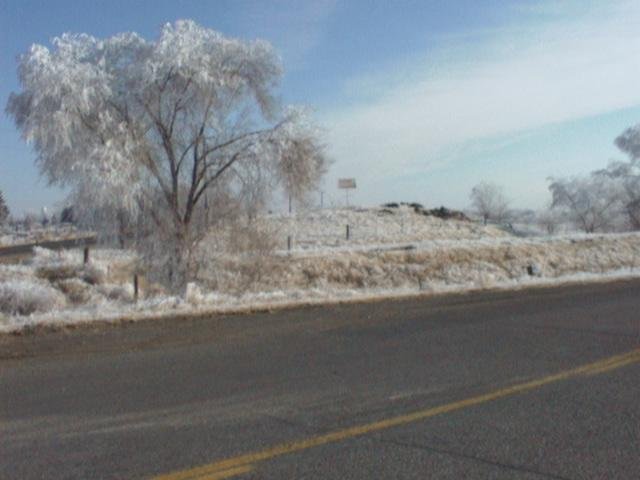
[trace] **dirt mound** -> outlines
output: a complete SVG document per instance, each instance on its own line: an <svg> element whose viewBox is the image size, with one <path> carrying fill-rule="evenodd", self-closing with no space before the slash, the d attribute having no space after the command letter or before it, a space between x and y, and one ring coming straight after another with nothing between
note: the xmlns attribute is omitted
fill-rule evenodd
<svg viewBox="0 0 640 480"><path fill-rule="evenodd" d="M431 216L439 218L445 220L450 220L450 219L462 221L471 221L463 212L455 210L449 209L443 206L439 208L427 210L423 209L415 208L416 213L422 214L426 216Z"/></svg>

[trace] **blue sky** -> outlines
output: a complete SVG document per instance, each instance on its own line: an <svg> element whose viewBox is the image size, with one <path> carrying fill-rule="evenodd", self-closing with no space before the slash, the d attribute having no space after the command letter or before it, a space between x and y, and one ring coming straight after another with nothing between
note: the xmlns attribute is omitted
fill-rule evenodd
<svg viewBox="0 0 640 480"><path fill-rule="evenodd" d="M393 200L419 201L427 205L466 208L471 187L484 179L504 185L514 207L540 208L549 200L546 177L579 174L605 166L609 159L621 157L611 142L624 128L640 122L640 2L627 0L579 1L307 1L62 1L0 0L0 99L4 106L9 93L18 89L15 58L33 43L48 45L51 38L65 32L85 32L101 38L123 31L136 31L149 40L157 36L162 24L186 17L231 36L268 39L282 55L285 71L280 92L285 102L310 105L325 132L328 151L334 163L323 188L330 203L343 201L335 185L337 177L357 177L358 189L352 197L360 204L370 205ZM30 148L23 144L9 117L0 117L0 187L13 211L36 210L62 200L63 193L39 180Z"/></svg>

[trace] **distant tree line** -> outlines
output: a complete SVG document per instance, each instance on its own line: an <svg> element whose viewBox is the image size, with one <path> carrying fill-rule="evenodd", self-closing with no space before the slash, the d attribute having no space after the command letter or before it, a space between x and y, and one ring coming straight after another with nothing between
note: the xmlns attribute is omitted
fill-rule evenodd
<svg viewBox="0 0 640 480"><path fill-rule="evenodd" d="M4 198L3 192L0 189L0 225L2 225L6 223L9 218L10 213L8 207Z"/></svg>
<svg viewBox="0 0 640 480"><path fill-rule="evenodd" d="M626 156L626 160L614 160L606 167L581 176L549 178L549 190L551 194L551 201L548 208L524 219L522 212L517 213L508 209L509 203L501 186L486 182L482 182L473 188L470 195L472 210L486 223L504 223L516 220L524 220L537 223L539 227L550 234L556 233L562 224L587 233L617 231L633 231L640 230L640 124L626 130L615 139L615 144Z"/></svg>

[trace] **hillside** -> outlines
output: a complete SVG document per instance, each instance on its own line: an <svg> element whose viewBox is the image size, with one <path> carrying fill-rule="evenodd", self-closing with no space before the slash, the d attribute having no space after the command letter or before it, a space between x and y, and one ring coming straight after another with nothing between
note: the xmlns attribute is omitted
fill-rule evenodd
<svg viewBox="0 0 640 480"><path fill-rule="evenodd" d="M600 235L573 234L551 237L517 238L497 228L468 221L435 218L404 206L399 208L331 209L304 212L294 215L271 214L257 218L258 233L239 232L233 228L213 232L204 245L196 281L188 285L184 297L168 296L162 288L142 278L140 300L134 302L132 280L137 261L134 252L104 249L93 251L89 265L82 265L81 251L57 253L38 248L34 258L25 265L0 265L0 331L15 331L28 326L142 318L169 315L261 309L296 304L310 304L482 289L517 288L581 281L597 281L640 276L640 235L635 233ZM349 224L349 239L345 236Z"/></svg>

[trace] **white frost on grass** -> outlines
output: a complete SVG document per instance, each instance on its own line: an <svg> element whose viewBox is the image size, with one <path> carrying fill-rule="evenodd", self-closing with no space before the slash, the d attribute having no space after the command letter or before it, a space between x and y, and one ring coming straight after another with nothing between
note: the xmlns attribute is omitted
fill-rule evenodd
<svg viewBox="0 0 640 480"><path fill-rule="evenodd" d="M82 251L56 252L37 249L35 257L28 265L0 265L0 287L6 292L20 292L26 302L26 291L32 289L36 298L61 294L64 301L52 302L51 309L36 308L31 312L0 306L0 332L9 332L36 325L58 325L102 321L133 320L166 316L242 312L299 305L354 301L490 289L510 289L640 277L640 237L638 233L598 235L575 234L552 237L516 238L498 229L467 222L426 217L401 207L393 213L382 213L380 209L356 210L329 210L294 216L272 215L261 218L265 230L284 236L293 232L297 239L292 251L281 250L272 255L230 252L213 243L208 248L215 256L215 263L201 265L198 283L189 284L184 298L168 296L143 283L141 300L134 302L131 279L137 260L132 252L96 249L91 251L90 265L82 266ZM351 241L336 239L346 221L353 227ZM17 294L5 294L5 305Z"/></svg>
<svg viewBox="0 0 640 480"><path fill-rule="evenodd" d="M125 305L133 299L132 285L119 282L122 277L129 279L130 275L122 273L132 268L131 263L135 263L135 255L131 252L110 251L97 249L92 251L91 261L87 265L83 265L83 252L79 250L75 251L52 251L35 247L33 257L28 263L15 265L0 264L0 331L6 331L6 325L20 325L24 323L24 319L35 318L39 315L63 315L70 314L76 310L110 308L115 304Z"/></svg>
<svg viewBox="0 0 640 480"><path fill-rule="evenodd" d="M508 236L505 232L492 226L484 226L476 223L456 220L443 220L439 218L415 213L411 207L403 206L398 208L340 209L326 209L303 212L292 215L273 214L263 217L259 220L280 236L279 243L283 249L287 248L287 237L291 235L294 250L324 250L342 247L347 249L358 246L402 244L432 240L496 238ZM346 237L347 224L349 228L349 241Z"/></svg>
<svg viewBox="0 0 640 480"><path fill-rule="evenodd" d="M0 282L0 312L15 316L27 316L36 313L62 309L66 304L65 296L59 291L44 282L37 282L25 280L15 280L11 281Z"/></svg>
<svg viewBox="0 0 640 480"><path fill-rule="evenodd" d="M494 290L514 290L526 288L633 279L640 278L640 268L629 269L624 268L604 273L577 273L554 278L532 277L523 277L502 282L497 282L490 286L473 284L463 285L448 284L440 282L431 284L424 291L409 288L387 289L298 289L282 291L248 293L238 296L220 294L213 292L191 291L187 300L176 297L162 297L141 301L136 304L111 303L24 316L6 317L3 323L0 314L0 333L8 333L38 326L60 326L90 323L98 321L108 323L149 319L170 318L180 315L205 315L246 313L283 308L378 300L425 297L449 293L467 293L489 289Z"/></svg>

